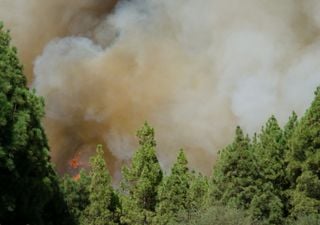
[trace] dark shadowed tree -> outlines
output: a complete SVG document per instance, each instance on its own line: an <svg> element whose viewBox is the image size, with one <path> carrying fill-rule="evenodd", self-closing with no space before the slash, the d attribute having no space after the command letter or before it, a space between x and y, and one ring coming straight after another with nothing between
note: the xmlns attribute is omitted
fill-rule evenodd
<svg viewBox="0 0 320 225"><path fill-rule="evenodd" d="M85 209L89 204L89 189L91 181L91 177L89 175L87 171L81 170L78 179L73 178L69 175L65 175L61 180L61 189L63 190L63 194L68 207L78 224L81 221L83 213Z"/></svg>
<svg viewBox="0 0 320 225"><path fill-rule="evenodd" d="M63 197L60 192L58 180L50 162L49 149L46 136L40 121L44 115L44 103L43 99L36 96L34 92L29 90L26 85L26 79L23 73L23 69L17 57L17 50L10 45L10 37L8 32L3 29L3 25L0 23L0 180L2 181L0 187L0 224L60 224L73 223L67 220L67 209L63 203Z"/></svg>

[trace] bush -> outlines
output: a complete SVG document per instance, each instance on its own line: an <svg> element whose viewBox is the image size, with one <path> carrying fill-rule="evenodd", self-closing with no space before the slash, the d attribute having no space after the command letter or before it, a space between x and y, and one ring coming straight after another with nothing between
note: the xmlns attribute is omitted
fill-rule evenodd
<svg viewBox="0 0 320 225"><path fill-rule="evenodd" d="M204 211L206 212L201 213L193 219L190 221L185 221L179 224L184 225L253 225L253 224L250 218L242 211L224 206L214 206Z"/></svg>
<svg viewBox="0 0 320 225"><path fill-rule="evenodd" d="M306 215L308 216L303 216L299 218L294 222L289 223L287 224L294 225L320 225L320 215Z"/></svg>

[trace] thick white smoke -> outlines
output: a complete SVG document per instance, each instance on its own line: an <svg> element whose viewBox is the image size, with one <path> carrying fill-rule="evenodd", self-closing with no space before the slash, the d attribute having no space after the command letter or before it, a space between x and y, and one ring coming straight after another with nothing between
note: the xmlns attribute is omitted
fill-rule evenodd
<svg viewBox="0 0 320 225"><path fill-rule="evenodd" d="M313 98L313 91L320 83L320 18L319 14L320 2L316 0L293 1L289 0L224 0L202 0L198 1L186 0L144 0L120 1L111 13L106 9L95 13L102 1L73 1L76 5L88 3L95 5L90 12L71 9L73 22L66 22L67 30L62 38L54 39L49 42L35 62L34 71L34 86L40 95L45 96L47 107L46 126L52 148L54 160L63 167L62 159L70 157L75 151L91 148L98 143L104 143L107 148L107 158L112 168L117 168L119 162L130 158L136 142L134 138L135 131L146 119L155 127L161 161L165 165L170 164L174 158L179 147L185 147L193 166L205 170L210 170L217 151L231 140L235 126L239 124L248 132L253 133L261 127L268 117L274 113L282 124L286 121L292 110L302 114ZM45 19L38 15L34 16L39 19ZM67 9L73 5L66 4Z"/></svg>

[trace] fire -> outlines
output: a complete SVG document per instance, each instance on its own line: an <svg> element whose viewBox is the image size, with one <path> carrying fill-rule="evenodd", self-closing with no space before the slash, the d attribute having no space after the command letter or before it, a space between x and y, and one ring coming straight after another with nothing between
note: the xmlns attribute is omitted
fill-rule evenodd
<svg viewBox="0 0 320 225"><path fill-rule="evenodd" d="M78 152L70 161L69 159L69 165L72 170L73 170L72 173L78 172L72 177L74 181L78 181L80 179L80 175L79 170L81 165L80 160L80 156Z"/></svg>
<svg viewBox="0 0 320 225"><path fill-rule="evenodd" d="M80 178L80 173L76 174L74 177L73 175L73 180L76 181L78 181Z"/></svg>
<svg viewBox="0 0 320 225"><path fill-rule="evenodd" d="M78 154L76 155L69 161L69 165L72 169L76 169L80 167L80 157Z"/></svg>

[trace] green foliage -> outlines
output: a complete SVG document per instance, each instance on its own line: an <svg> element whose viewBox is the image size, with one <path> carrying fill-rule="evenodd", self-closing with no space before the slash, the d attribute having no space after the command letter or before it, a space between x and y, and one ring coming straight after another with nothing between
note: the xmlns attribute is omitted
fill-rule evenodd
<svg viewBox="0 0 320 225"><path fill-rule="evenodd" d="M273 115L267 122L265 127L262 130L253 147L259 173L259 178L255 181L260 184L252 200L250 207L251 216L255 219L260 221L264 221L265 224L282 224L282 220L285 212L285 206L283 203L285 200L285 190L290 186L286 174L286 165L285 160L286 142L284 134L277 122L276 118Z"/></svg>
<svg viewBox="0 0 320 225"><path fill-rule="evenodd" d="M249 217L247 216L246 216L245 212L231 208L223 206L213 206L215 207L211 207L202 213L197 216L196 218L191 221L184 221L179 224L184 225L256 225L258 224L253 224Z"/></svg>
<svg viewBox="0 0 320 225"><path fill-rule="evenodd" d="M41 120L44 114L44 104L43 99L36 96L34 92L29 90L26 86L26 79L23 73L23 69L17 57L17 50L10 45L10 37L8 32L3 30L3 25L0 23L0 130L0 177L3 182L0 184L0 224L64 224L63 218L67 218L67 209L63 205L63 198L60 192L56 175L50 163L49 150L46 137L43 128L41 124Z"/></svg>
<svg viewBox="0 0 320 225"><path fill-rule="evenodd" d="M200 210L205 206L206 199L208 192L209 185L208 182L208 178L200 173L195 173L193 170L190 176L189 187L187 197L188 195L188 210L191 215L196 213Z"/></svg>
<svg viewBox="0 0 320 225"><path fill-rule="evenodd" d="M111 185L111 177L106 167L105 161L103 157L104 153L100 144L97 148L97 155L91 158L90 162L91 168L90 174L91 178L89 189L89 203L84 212L83 217L81 220L81 224L88 225L111 225L116 224L116 213L117 207L115 207L113 198L116 198Z"/></svg>
<svg viewBox="0 0 320 225"><path fill-rule="evenodd" d="M92 221L96 224L108 224L119 223L119 212L121 216L121 224L132 225L148 224L163 225L185 224L210 225L208 224L231 225L235 224L242 225L319 224L320 196L320 182L319 178L320 158L319 150L320 144L320 92L318 88L314 102L301 121L294 112L282 130L274 116L269 119L259 134L255 134L252 141L243 132L240 127L237 127L234 141L219 153L219 157L214 167L213 173L209 183L206 176L189 171L188 162L182 150L180 152L170 174L162 179L162 172L155 151L156 143L154 137L154 130L146 123L137 133L139 140L140 147L133 157L131 166L123 168L123 179L121 183L122 192L119 199L110 187L110 178L106 178L104 188L90 189L90 203L93 207L96 214L92 214L89 220L84 220L83 224L88 224ZM70 196L70 208L80 208L78 198ZM89 215L88 210L84 213L80 211L76 215L80 214ZM91 173L92 179L95 173Z"/></svg>
<svg viewBox="0 0 320 225"><path fill-rule="evenodd" d="M61 182L61 186L63 191L64 197L70 211L75 218L78 224L79 222L80 224L81 218L85 209L89 204L89 187L91 182L91 178L89 174L88 175L86 171L82 170L81 169L79 179L76 180L68 175L64 176Z"/></svg>
<svg viewBox="0 0 320 225"><path fill-rule="evenodd" d="M159 188L159 192L158 196L159 202L156 209L157 215L155 224L162 225L168 224L169 220L170 222L177 221L177 216L179 212L189 210L188 192L190 187L190 176L188 166L188 162L184 153L181 149L176 162L173 166L171 170L171 174L165 178Z"/></svg>
<svg viewBox="0 0 320 225"><path fill-rule="evenodd" d="M266 126L262 130L260 135L259 135L257 144L255 146L255 152L259 171L262 178L263 179L270 182L281 189L282 186L287 186L286 181L285 165L284 162L285 140L283 134L283 132L279 126L275 117L273 115L267 122Z"/></svg>
<svg viewBox="0 0 320 225"><path fill-rule="evenodd" d="M249 210L249 214L253 219L253 220L265 225L272 224L283 224L283 204L281 200L277 194L275 193L276 191L273 186L269 183L265 184L263 184L261 189L256 193L251 202Z"/></svg>
<svg viewBox="0 0 320 225"><path fill-rule="evenodd" d="M124 167L122 172L123 178L121 185L125 195L122 198L122 215L121 219L122 223L133 225L150 224L155 213L155 209L157 201L157 190L162 178L162 171L155 152L156 143L154 137L154 129L150 127L146 122L143 127L137 132L140 146L138 150L134 155L132 159L131 167Z"/></svg>
<svg viewBox="0 0 320 225"><path fill-rule="evenodd" d="M3 26L0 21L0 177L2 181L0 188L0 224L65 225L79 224L88 225L152 225L194 224L201 225L278 225L282 224L311 225L320 224L320 86L315 93L315 99L300 121L294 112L282 130L274 116L269 119L259 134L255 134L252 140L237 126L234 141L220 152L210 180L205 176L189 171L186 156L181 149L169 176L164 177L156 154L156 142L154 136L154 129L146 123L137 133L140 146L133 156L131 165L123 168L120 194L113 190L109 173L104 160L102 146L97 146L97 153L90 161L91 169L89 174L81 170L79 180L66 176L59 181L50 162L49 149L41 121L44 115L44 101L27 88L22 66L17 57L17 50L11 46L9 33L3 30Z"/></svg>
<svg viewBox="0 0 320 225"><path fill-rule="evenodd" d="M320 217L319 213L318 215L316 214L311 215L303 216L299 218L295 221L289 221L291 222L287 224L294 225L319 225L320 223Z"/></svg>
<svg viewBox="0 0 320 225"><path fill-rule="evenodd" d="M290 151L287 157L288 167L287 169L292 187L290 192L291 202L291 216L296 217L300 215L316 213L320 213L320 86L315 93L315 98L310 107L300 121L293 133L289 143Z"/></svg>
<svg viewBox="0 0 320 225"><path fill-rule="evenodd" d="M289 148L289 140L290 140L295 129L298 124L298 117L296 113L294 112L292 112L292 114L289 118L289 120L285 126L284 127L284 132L283 130L285 141L286 139L286 143L288 146Z"/></svg>
<svg viewBox="0 0 320 225"><path fill-rule="evenodd" d="M260 134L255 135L252 142L243 133L239 126L236 131L236 136L234 142L221 152L217 163L214 169L209 194L209 205L213 205L218 203L245 210L256 221L262 224L282 224L288 210L288 198L287 189L291 186L286 171L287 164L285 157L288 151L288 138L291 137L296 124L297 118L294 113L283 131L278 124L276 118L273 116L268 120L265 127L263 127Z"/></svg>
<svg viewBox="0 0 320 225"><path fill-rule="evenodd" d="M252 199L258 188L256 182L258 175L257 167L251 147L249 138L243 134L243 132L240 127L237 127L236 132L236 136L232 144L228 146L219 153L219 158L214 168L209 191L208 204L209 206L217 203L243 209L248 209Z"/></svg>

